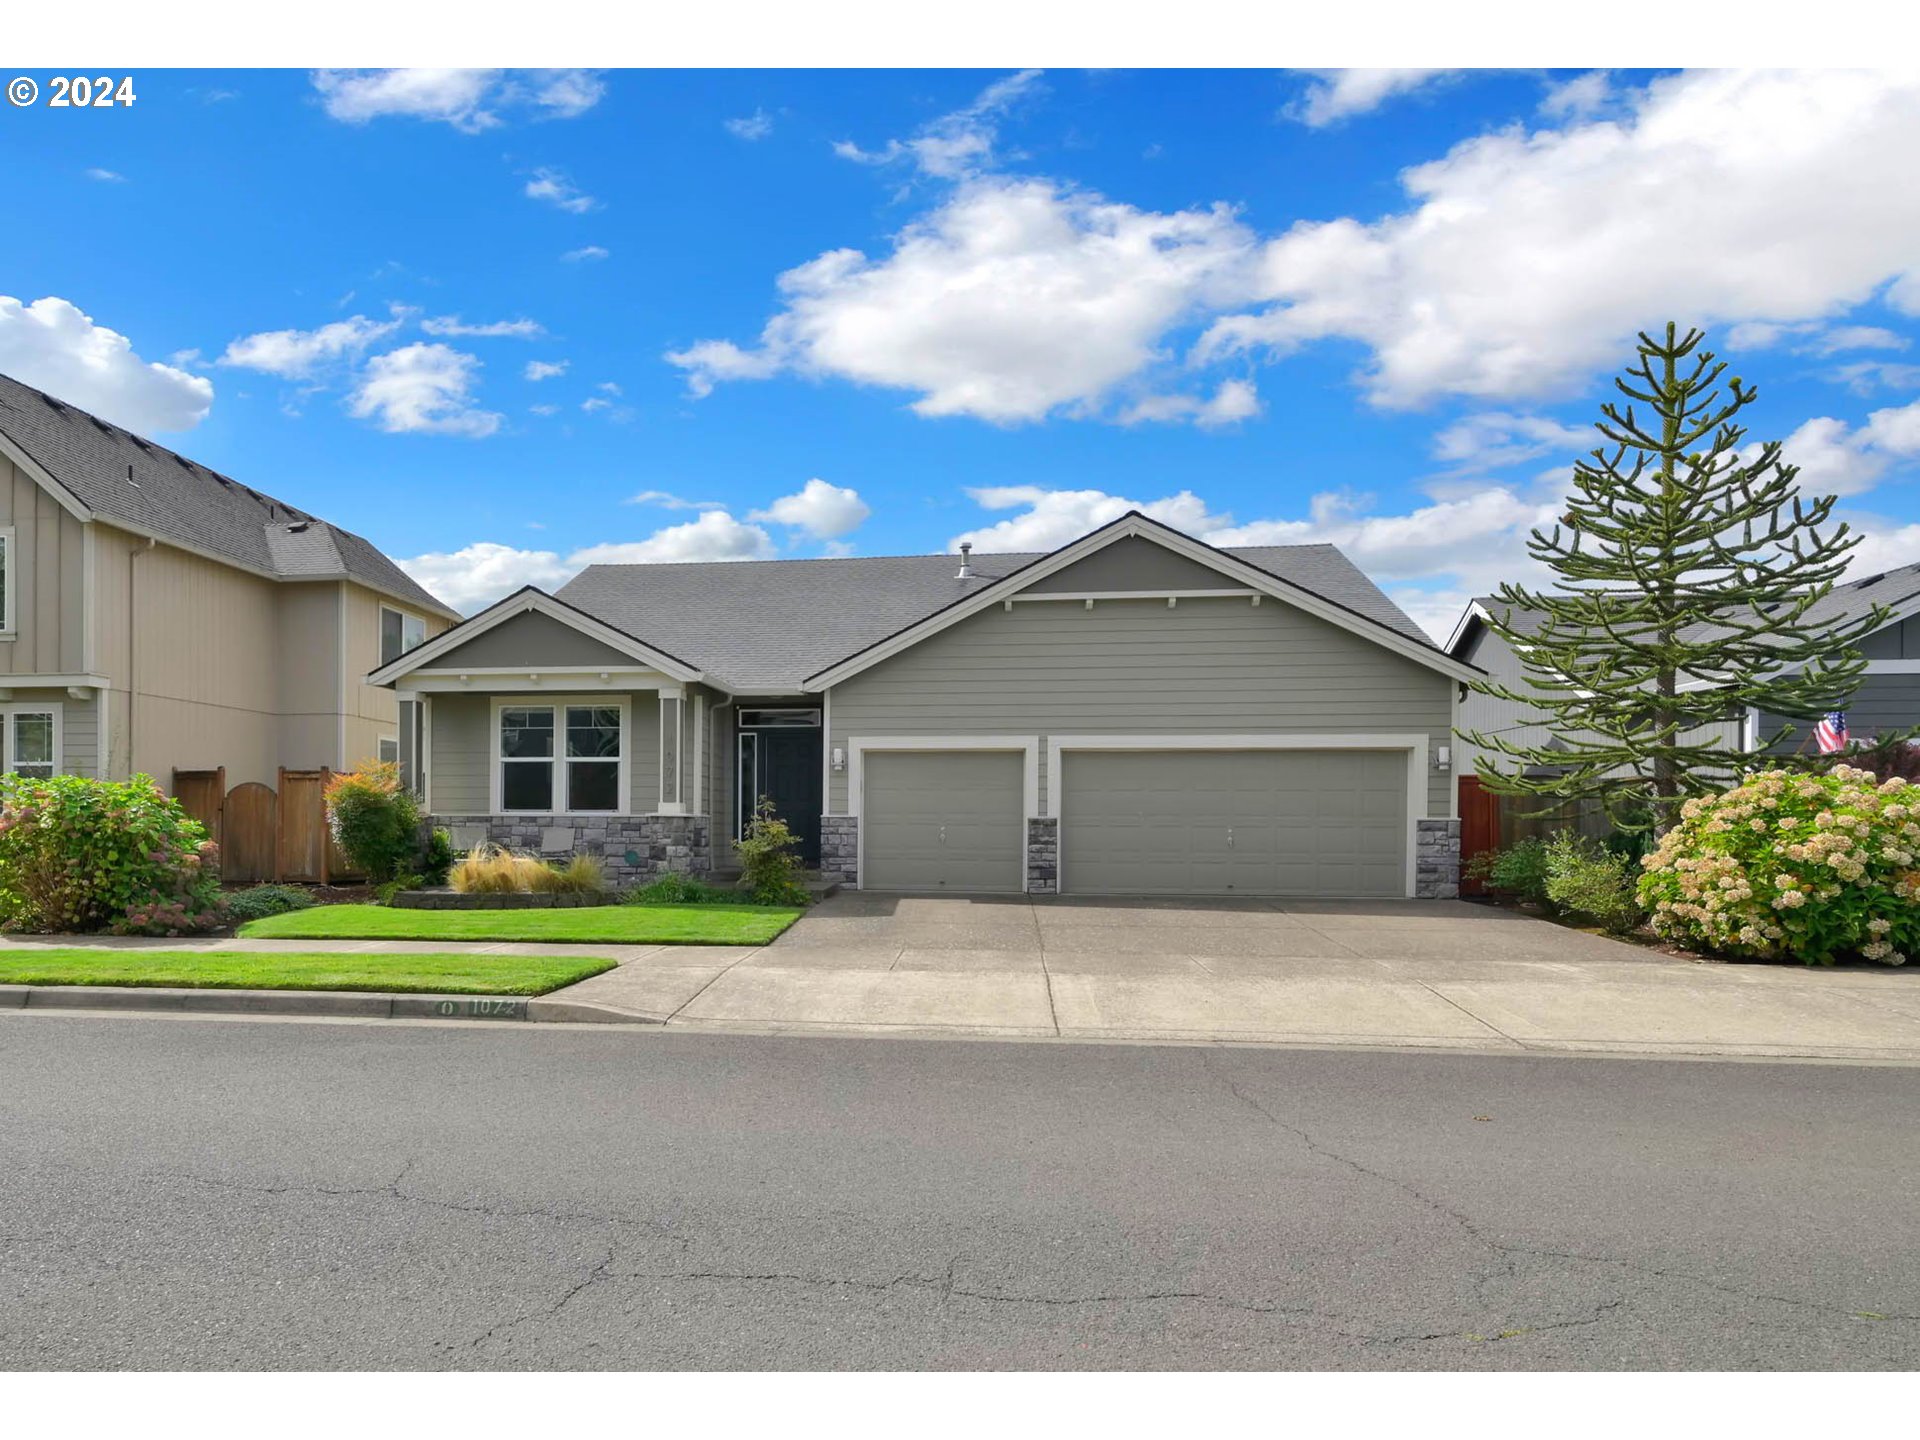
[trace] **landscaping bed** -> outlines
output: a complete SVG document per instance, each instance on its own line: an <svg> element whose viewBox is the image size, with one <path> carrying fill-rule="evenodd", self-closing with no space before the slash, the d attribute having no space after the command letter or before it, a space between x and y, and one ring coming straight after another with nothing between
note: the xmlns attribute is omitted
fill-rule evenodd
<svg viewBox="0 0 1920 1440"><path fill-rule="evenodd" d="M529 956L466 954L403 954L199 952L112 949L19 947L0 950L0 984L19 985L371 991L375 992L539 996L615 967L614 960L589 956Z"/></svg>
<svg viewBox="0 0 1920 1440"><path fill-rule="evenodd" d="M800 908L725 904L673 905L625 904L552 909L470 910L412 909L366 905L318 906L252 921L240 928L246 938L310 939L385 939L422 941L760 945L773 940L801 915Z"/></svg>
<svg viewBox="0 0 1920 1440"><path fill-rule="evenodd" d="M603 907L612 903L612 896L598 892L459 892L446 887L396 892L390 902L392 908L427 910L504 910Z"/></svg>

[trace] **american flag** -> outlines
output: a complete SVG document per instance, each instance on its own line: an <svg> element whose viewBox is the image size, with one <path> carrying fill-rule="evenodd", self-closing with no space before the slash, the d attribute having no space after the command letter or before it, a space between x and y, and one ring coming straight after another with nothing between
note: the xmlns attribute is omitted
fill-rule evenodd
<svg viewBox="0 0 1920 1440"><path fill-rule="evenodd" d="M1821 753L1826 754L1836 753L1846 748L1848 741L1848 730L1845 712L1837 711L1826 714L1816 725L1815 738Z"/></svg>

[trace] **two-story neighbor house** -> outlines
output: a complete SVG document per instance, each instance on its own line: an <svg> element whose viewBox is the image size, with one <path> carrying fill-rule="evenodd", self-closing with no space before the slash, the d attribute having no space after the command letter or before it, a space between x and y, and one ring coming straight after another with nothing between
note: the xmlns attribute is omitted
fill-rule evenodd
<svg viewBox="0 0 1920 1440"><path fill-rule="evenodd" d="M25 774L69 773L118 779L146 771L166 786L173 771L225 767L229 783L274 782L278 769L337 768L399 752L393 692L365 682L367 671L441 632L458 617L362 538L12 379L0 375L0 767Z"/></svg>
<svg viewBox="0 0 1920 1440"><path fill-rule="evenodd" d="M581 849L604 855L617 879L715 866L761 796L769 798L825 874L880 891L1389 896L1452 894L1458 862L1449 753L1463 682L1480 672L1443 652L1331 545L1216 549L1134 512L1050 554L952 555L590 567L553 595L527 587L373 673L400 693L403 765L459 847L487 838L555 855Z"/></svg>

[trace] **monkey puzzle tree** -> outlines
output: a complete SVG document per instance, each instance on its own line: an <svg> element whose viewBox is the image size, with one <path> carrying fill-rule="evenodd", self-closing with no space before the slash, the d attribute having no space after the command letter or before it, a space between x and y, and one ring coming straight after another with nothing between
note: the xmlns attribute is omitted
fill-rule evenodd
<svg viewBox="0 0 1920 1440"><path fill-rule="evenodd" d="M1808 622L1808 611L1833 589L1858 541L1843 523L1828 525L1836 497L1803 498L1777 441L1742 449L1747 431L1734 421L1758 393L1736 376L1718 388L1728 364L1700 347L1705 333L1668 324L1662 338L1640 334L1637 362L1614 382L1629 403L1604 403L1596 428L1609 443L1575 463L1572 494L1552 532L1532 531L1528 551L1556 575L1550 591L1503 584L1487 622L1524 662L1523 688L1474 681L1474 690L1533 709L1552 738L1543 747L1514 743L1503 736L1466 732L1475 746L1523 763L1506 771L1483 755L1480 777L1490 791L1560 801L1599 801L1617 821L1669 829L1687 796L1723 786L1745 753L1717 723L1750 707L1799 721L1843 707L1865 669L1854 642L1886 622L1884 610L1841 624ZM1759 740L1770 745L1792 726Z"/></svg>

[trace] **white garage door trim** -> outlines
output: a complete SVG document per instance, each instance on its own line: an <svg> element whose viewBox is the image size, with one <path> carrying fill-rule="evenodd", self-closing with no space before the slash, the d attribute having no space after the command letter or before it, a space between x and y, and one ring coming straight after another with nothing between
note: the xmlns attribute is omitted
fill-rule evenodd
<svg viewBox="0 0 1920 1440"><path fill-rule="evenodd" d="M1063 752L1078 750L1189 751L1246 750L1330 750L1407 751L1408 777L1405 885L1407 898L1416 896L1416 840L1418 819L1425 816L1429 739L1424 733L1406 734L1115 735L1050 736L1048 744L1049 813L1060 821L1057 862L1063 882L1067 872L1064 836Z"/></svg>
<svg viewBox="0 0 1920 1440"><path fill-rule="evenodd" d="M845 743L848 753L848 814L862 820L856 830L856 888L865 889L865 848L867 827L864 821L865 757L868 752L1019 752L1023 758L1023 819L1019 841L1019 868L1023 892L1027 886L1025 820L1039 815L1039 736L919 736L849 737Z"/></svg>

